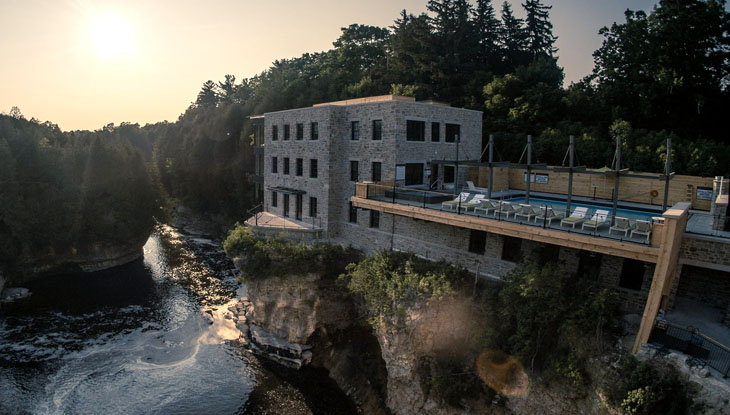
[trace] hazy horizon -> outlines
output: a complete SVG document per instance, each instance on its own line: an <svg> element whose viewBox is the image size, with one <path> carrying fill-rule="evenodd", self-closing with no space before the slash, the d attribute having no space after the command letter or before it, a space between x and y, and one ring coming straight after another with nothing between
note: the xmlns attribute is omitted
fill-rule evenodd
<svg viewBox="0 0 730 415"><path fill-rule="evenodd" d="M388 27L403 8L414 15L426 11L426 0L404 0L397 4L384 0L345 3L325 0L304 3L287 0L273 4L265 3L248 4L227 0L212 7L189 1L178 2L166 1L150 3L140 1L118 2L67 1L52 3L41 1L0 1L0 53L5 57L0 68L0 111L6 113L15 105L27 116L56 123L64 130L98 129L109 123L129 122L143 124L167 120L173 122L194 100L205 80L221 81L226 74L234 74L239 81L265 71L274 60L298 57L303 54L329 50L340 34L340 28L355 23ZM545 4L552 5L551 18L557 39L559 65L565 69L566 86L588 75L593 67L592 52L601 45L600 28L622 20L626 8L650 10L657 0L616 0L612 1L546 0ZM512 1L518 16L524 14L519 2ZM502 3L495 0L494 4L498 14Z"/></svg>

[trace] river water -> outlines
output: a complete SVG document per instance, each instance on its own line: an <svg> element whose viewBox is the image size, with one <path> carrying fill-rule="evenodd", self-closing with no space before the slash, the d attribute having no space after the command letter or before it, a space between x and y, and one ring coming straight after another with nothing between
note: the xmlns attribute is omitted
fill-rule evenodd
<svg viewBox="0 0 730 415"><path fill-rule="evenodd" d="M0 305L0 414L145 414L149 413L178 414L347 414L357 412L352 403L323 372L312 369L294 371L260 360L242 348L236 340L240 333L225 315L230 302L246 292L236 281L234 270L218 244L202 236L186 235L165 225L159 227L144 246L144 258L126 265L97 273L81 273L43 278L24 284L32 293L31 297Z"/></svg>

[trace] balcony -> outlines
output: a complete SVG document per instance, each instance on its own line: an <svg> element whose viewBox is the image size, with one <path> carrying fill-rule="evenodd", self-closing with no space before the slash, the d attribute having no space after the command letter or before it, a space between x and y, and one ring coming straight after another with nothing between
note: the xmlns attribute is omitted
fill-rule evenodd
<svg viewBox="0 0 730 415"><path fill-rule="evenodd" d="M351 200L354 206L412 218L552 244L656 263L664 227L664 219L659 212L646 212L642 218L639 213L629 220L632 225L643 220L652 224L649 235L626 231L611 230L611 217L604 223L596 227L584 226L596 209L611 209L599 205L589 210L585 220L574 223L561 223L562 219L551 219L544 213L550 208L557 208L546 203L533 202L528 205L539 209L539 213L528 215L522 215L506 209L507 204L500 204L494 209L475 208L472 203L443 203L453 201L456 195L411 188L395 187L391 184L363 182L357 184L355 196ZM493 194L492 199L502 199L519 196L516 192L507 191ZM575 205L587 205L587 202L574 201ZM520 205L527 206L526 202Z"/></svg>

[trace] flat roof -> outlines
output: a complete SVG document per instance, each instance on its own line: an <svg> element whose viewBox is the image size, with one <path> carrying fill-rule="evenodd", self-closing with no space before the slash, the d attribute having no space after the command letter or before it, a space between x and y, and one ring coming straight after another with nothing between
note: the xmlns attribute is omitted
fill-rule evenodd
<svg viewBox="0 0 730 415"><path fill-rule="evenodd" d="M380 96L364 97L362 98L350 99L338 101L315 104L314 103L313 107L325 106L343 106L368 103L391 101L397 101L416 102L416 98L412 97L393 95L382 95Z"/></svg>

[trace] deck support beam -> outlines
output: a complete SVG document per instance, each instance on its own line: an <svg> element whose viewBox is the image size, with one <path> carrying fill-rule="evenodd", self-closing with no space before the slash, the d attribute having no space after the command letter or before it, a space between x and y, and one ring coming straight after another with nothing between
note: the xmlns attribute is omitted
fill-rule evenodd
<svg viewBox="0 0 730 415"><path fill-rule="evenodd" d="M633 355L638 353L642 345L648 342L658 312L661 307L665 307L665 303L673 282L678 263L680 245L685 231L690 203L682 202L675 205L663 214L664 224L659 250L652 282L644 310L639 330L636 337L632 351Z"/></svg>

